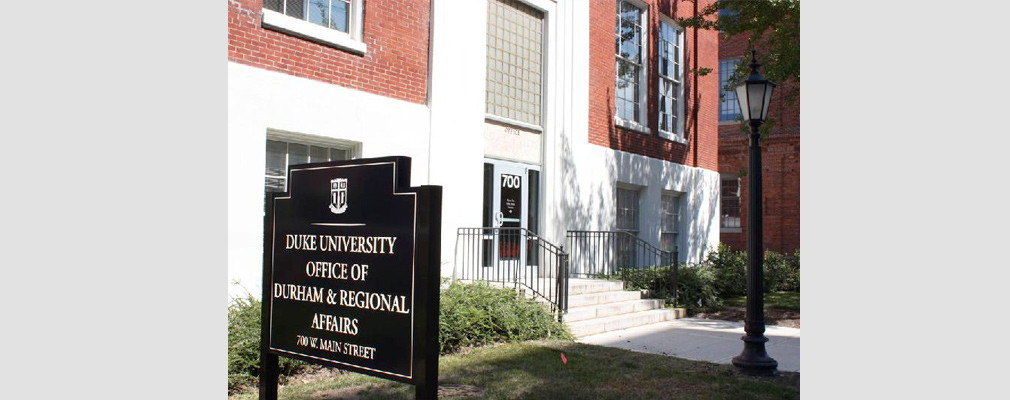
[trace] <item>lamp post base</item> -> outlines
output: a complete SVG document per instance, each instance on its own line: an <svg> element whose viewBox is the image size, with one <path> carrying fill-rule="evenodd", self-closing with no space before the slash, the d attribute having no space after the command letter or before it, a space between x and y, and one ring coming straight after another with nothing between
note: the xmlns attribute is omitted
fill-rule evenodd
<svg viewBox="0 0 1010 400"><path fill-rule="evenodd" d="M765 343L769 340L763 336L744 336L742 339L745 343L743 351L737 356L732 359L732 364L742 372L749 375L764 376L771 376L776 374L778 362L769 356L765 348Z"/></svg>

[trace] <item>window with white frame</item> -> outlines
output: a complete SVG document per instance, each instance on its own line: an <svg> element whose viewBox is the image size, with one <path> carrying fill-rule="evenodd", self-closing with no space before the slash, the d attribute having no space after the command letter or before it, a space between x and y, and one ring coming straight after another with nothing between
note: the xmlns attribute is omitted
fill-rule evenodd
<svg viewBox="0 0 1010 400"><path fill-rule="evenodd" d="M617 220L616 229L619 231L626 231L631 233L637 237L639 230L639 191L634 189L617 188Z"/></svg>
<svg viewBox="0 0 1010 400"><path fill-rule="evenodd" d="M263 23L265 27L296 34L361 53L365 51L366 46L362 42L362 30L363 0L263 0Z"/></svg>
<svg viewBox="0 0 1010 400"><path fill-rule="evenodd" d="M646 8L628 0L617 0L616 47L616 67L615 113L618 123L624 123L644 129L645 125L645 116L646 92L643 88L646 77L644 63L646 53L647 19Z"/></svg>
<svg viewBox="0 0 1010 400"><path fill-rule="evenodd" d="M727 90L726 85L729 84L729 80L732 76L737 64L739 63L739 59L730 59L726 60L721 60L719 65L720 87L720 121L733 121L742 114L741 113L735 90L731 88Z"/></svg>
<svg viewBox="0 0 1010 400"><path fill-rule="evenodd" d="M679 233L680 215L679 211L681 195L674 193L663 193L661 200L661 250L674 252L679 241Z"/></svg>
<svg viewBox="0 0 1010 400"><path fill-rule="evenodd" d="M486 114L537 126L541 126L544 17L543 12L518 0L488 0L486 92Z"/></svg>
<svg viewBox="0 0 1010 400"><path fill-rule="evenodd" d="M660 135L672 139L682 139L684 134L683 123L683 66L682 50L683 46L683 32L671 22L661 20L658 43L659 101L659 127Z"/></svg>
<svg viewBox="0 0 1010 400"><path fill-rule="evenodd" d="M738 176L724 175L721 178L721 213L720 224L721 228L731 231L741 229L740 207L741 205L740 192L740 180Z"/></svg>
<svg viewBox="0 0 1010 400"><path fill-rule="evenodd" d="M349 150L320 145L268 139L266 145L265 192L285 192L288 167L300 164L341 160L346 160L350 158Z"/></svg>

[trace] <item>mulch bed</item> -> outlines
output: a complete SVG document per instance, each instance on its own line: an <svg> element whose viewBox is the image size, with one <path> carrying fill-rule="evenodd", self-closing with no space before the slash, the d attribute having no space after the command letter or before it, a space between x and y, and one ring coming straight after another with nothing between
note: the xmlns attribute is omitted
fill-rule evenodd
<svg viewBox="0 0 1010 400"><path fill-rule="evenodd" d="M767 325L774 325L793 328L800 328L800 311L776 309L765 309L765 321ZM694 317L732 321L743 321L746 313L745 308L741 307L727 307L726 309L715 313L698 313Z"/></svg>

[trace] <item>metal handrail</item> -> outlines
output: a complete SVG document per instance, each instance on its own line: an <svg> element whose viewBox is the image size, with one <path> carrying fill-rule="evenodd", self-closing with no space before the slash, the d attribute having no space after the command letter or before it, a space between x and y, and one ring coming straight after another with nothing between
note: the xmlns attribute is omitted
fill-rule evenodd
<svg viewBox="0 0 1010 400"><path fill-rule="evenodd" d="M629 271L655 267L669 267L671 271L671 293L676 297L679 250L675 247L673 251L662 250L628 231L600 231L574 230L567 232L566 239L571 257L569 264L570 274L575 277L617 279L627 282Z"/></svg>
<svg viewBox="0 0 1010 400"><path fill-rule="evenodd" d="M490 227L458 228L454 259L453 280L482 281L513 285L515 289L528 290L531 296L545 300L560 319L567 310L568 298L568 269L569 255L564 249L545 240L526 228Z"/></svg>

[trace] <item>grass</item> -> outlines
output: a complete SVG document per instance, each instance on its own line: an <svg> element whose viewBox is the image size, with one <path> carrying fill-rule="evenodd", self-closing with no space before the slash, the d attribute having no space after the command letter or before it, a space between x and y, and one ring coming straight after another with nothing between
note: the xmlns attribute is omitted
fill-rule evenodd
<svg viewBox="0 0 1010 400"><path fill-rule="evenodd" d="M471 392L440 393L440 399L664 399L687 398L714 399L799 399L799 374L784 372L774 378L758 378L741 375L729 366L564 341L533 341L482 347L440 358L440 384L443 388L455 385L470 385ZM413 388L407 385L356 374L344 374L331 379L290 385L280 388L279 398L287 400L364 399L414 399ZM229 400L252 400L258 395L254 391L234 395ZM564 365L560 357L562 351L569 361Z"/></svg>
<svg viewBox="0 0 1010 400"><path fill-rule="evenodd" d="M800 292L773 292L764 294L765 309L771 309L771 308L795 311L800 311ZM746 307L746 296L725 299L725 304L729 306Z"/></svg>

